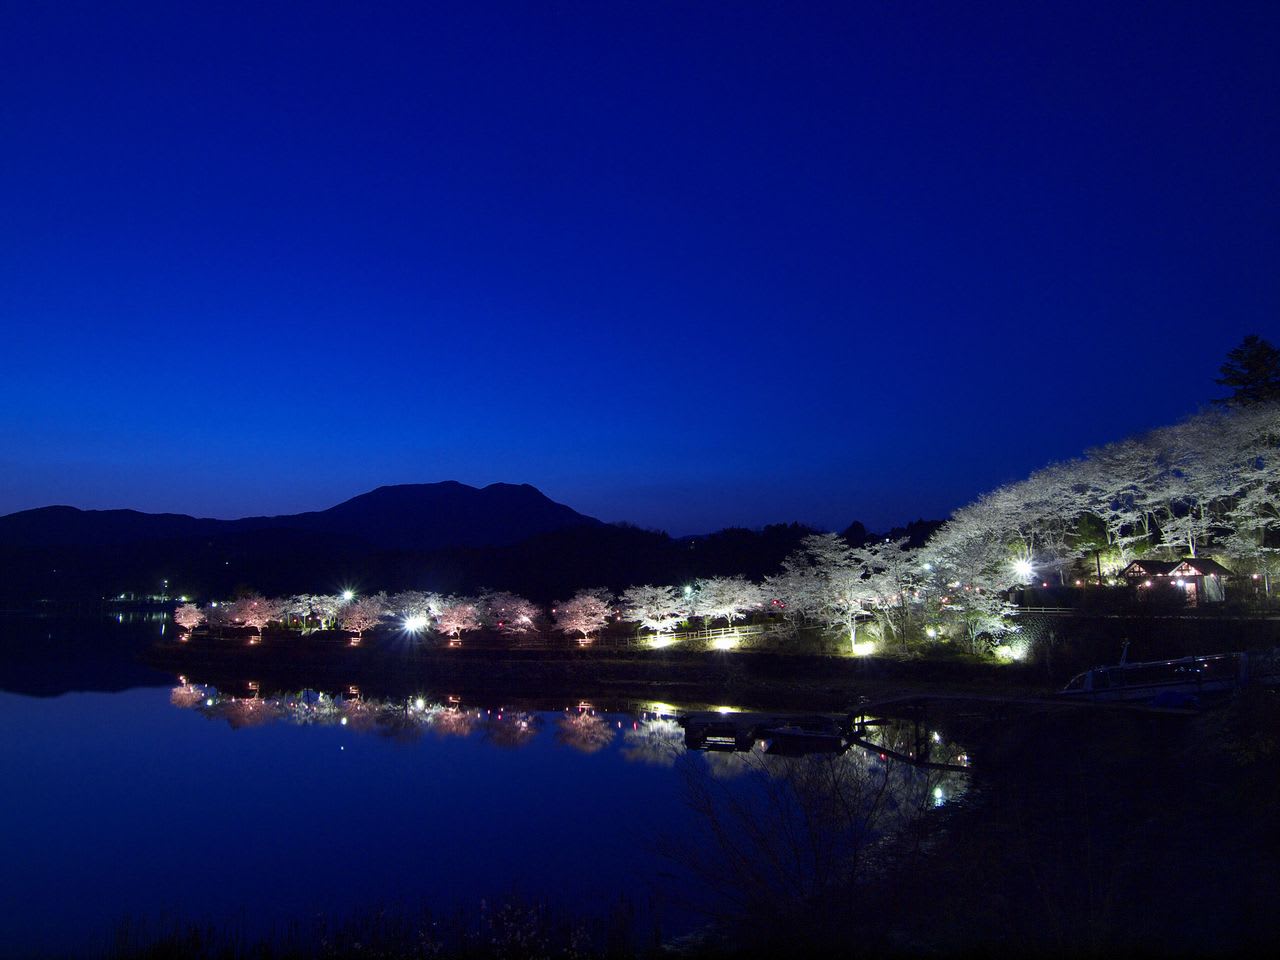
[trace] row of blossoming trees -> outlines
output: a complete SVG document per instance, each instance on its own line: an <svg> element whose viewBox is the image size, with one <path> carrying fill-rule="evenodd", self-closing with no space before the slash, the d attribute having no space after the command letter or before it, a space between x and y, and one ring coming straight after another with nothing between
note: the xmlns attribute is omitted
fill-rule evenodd
<svg viewBox="0 0 1280 960"><path fill-rule="evenodd" d="M269 624L306 631L341 629L362 638L365 632L386 625L409 634L435 634L455 644L466 634L482 630L514 638L543 632L548 627L586 643L611 624L630 623L640 630L663 636L697 621L706 627L718 622L733 624L761 610L765 605L763 588L740 577L719 577L700 580L685 588L642 586L631 588L618 597L603 588L586 589L550 608L548 621L541 606L508 591L487 592L477 597L447 596L427 591L407 591L390 595L383 593L357 597L348 592L340 595L297 595L283 599L250 595L229 603L213 602L204 607L184 603L175 612L175 622L190 632L204 623L213 632L233 628L251 628L261 634Z"/></svg>
<svg viewBox="0 0 1280 960"><path fill-rule="evenodd" d="M851 641L855 653L871 652L873 640L858 641L859 624L868 624L865 634L907 645L926 608L938 624L933 635L946 637L948 616L965 628L968 638L1003 633L1009 606L994 593L972 584L955 582L953 588L937 593L935 585L944 572L921 558L928 551L908 550L903 540L854 549L836 533L809 536L777 575L757 584L738 576L703 578L683 587L644 585L632 587L617 596L602 588L584 590L547 610L510 592L490 592L477 597L446 596L422 590L364 596L300 595L287 598L248 596L230 603L184 604L174 614L179 625L190 631L204 623L214 633L230 628L249 628L261 636L269 624L306 631L341 629L355 635L357 644L372 628L387 627L411 636L433 635L456 646L465 635L481 631L517 639L552 629L585 645L607 628L629 628L661 647L689 630L731 627L750 619L769 622L776 634L794 636L804 629L828 630Z"/></svg>
<svg viewBox="0 0 1280 960"><path fill-rule="evenodd" d="M957 511L925 546L911 550L905 540L854 547L836 533L808 536L777 573L758 585L740 577L711 577L683 586L639 585L616 596L603 589L585 590L549 610L552 628L586 643L612 624L629 624L658 644L681 628L729 626L749 618L767 621L781 636L795 636L802 630L830 632L857 653L870 652L876 642L906 649L912 643L957 639L976 652L996 647L1015 657L1021 652L1008 587L1051 578L1062 583L1113 576L1135 556L1163 554L1168 558L1212 553L1239 576L1257 575L1268 593L1280 566L1280 405L1267 404L1202 413L1177 425L1095 449L1078 459L1050 466L1019 482L1000 487ZM540 607L512 593L493 592L472 598L412 591L388 596L299 596L278 600L252 596L228 605L179 608L177 622L191 629L205 619L215 629L232 623L261 629L272 621L313 629L340 627L359 636L383 622L413 634L434 633L457 644L466 633L485 630L514 637L542 632L548 623Z"/></svg>

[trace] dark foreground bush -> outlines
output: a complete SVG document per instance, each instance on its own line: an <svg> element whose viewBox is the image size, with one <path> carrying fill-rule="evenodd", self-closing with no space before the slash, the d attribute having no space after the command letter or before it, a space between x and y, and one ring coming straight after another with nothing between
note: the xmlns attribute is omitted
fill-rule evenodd
<svg viewBox="0 0 1280 960"><path fill-rule="evenodd" d="M602 918L587 920L571 917L541 904L514 898L493 906L483 901L477 910L438 916L430 911L383 910L334 924L322 920L306 928L297 925L275 937L252 939L234 931L190 924L159 932L138 925L122 925L107 955L115 960L167 960L171 958L202 960L291 960L305 958L458 958L462 960L514 960L518 958L544 958L548 960L622 960L652 953L637 943L633 911L628 903L620 901Z"/></svg>

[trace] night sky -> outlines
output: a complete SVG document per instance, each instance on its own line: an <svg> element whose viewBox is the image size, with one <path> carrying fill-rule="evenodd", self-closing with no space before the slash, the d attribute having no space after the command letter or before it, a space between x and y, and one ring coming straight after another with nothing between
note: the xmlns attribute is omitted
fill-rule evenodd
<svg viewBox="0 0 1280 960"><path fill-rule="evenodd" d="M1219 393L1212 380L1227 351L1249 332L1280 339L1280 4L579 3L121 4L11 1L0 7L0 513L53 503L233 516L322 508L386 482L529 482L584 513L684 533L794 519L839 528L857 517L873 527L944 514L988 488L1090 446L1189 415Z"/></svg>

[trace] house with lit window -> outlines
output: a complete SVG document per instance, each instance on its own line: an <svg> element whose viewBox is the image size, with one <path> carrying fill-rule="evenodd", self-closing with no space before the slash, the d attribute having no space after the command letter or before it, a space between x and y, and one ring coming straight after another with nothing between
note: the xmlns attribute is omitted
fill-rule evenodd
<svg viewBox="0 0 1280 960"><path fill-rule="evenodd" d="M1190 557L1172 561L1143 559L1133 561L1121 572L1121 576L1141 591L1156 589L1176 589L1184 592L1188 606L1194 606L1203 603L1223 602L1224 598L1224 582L1231 577L1231 571L1211 559Z"/></svg>

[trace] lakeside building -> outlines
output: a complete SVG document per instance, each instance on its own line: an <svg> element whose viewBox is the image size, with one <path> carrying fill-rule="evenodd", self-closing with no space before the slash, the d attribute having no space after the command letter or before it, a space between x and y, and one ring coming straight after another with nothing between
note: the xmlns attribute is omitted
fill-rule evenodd
<svg viewBox="0 0 1280 960"><path fill-rule="evenodd" d="M1224 584L1232 576L1231 571L1212 559L1190 557L1171 561L1144 559L1132 561L1120 574L1139 590L1166 588L1180 589L1185 593L1188 605L1195 606L1200 604L1221 602L1225 599Z"/></svg>

